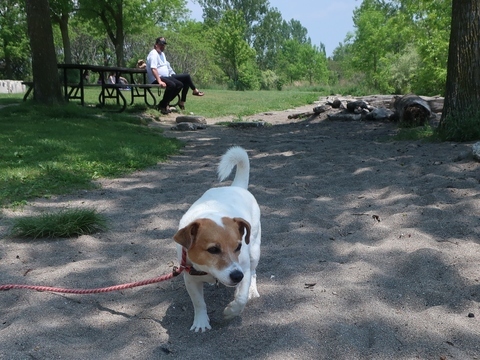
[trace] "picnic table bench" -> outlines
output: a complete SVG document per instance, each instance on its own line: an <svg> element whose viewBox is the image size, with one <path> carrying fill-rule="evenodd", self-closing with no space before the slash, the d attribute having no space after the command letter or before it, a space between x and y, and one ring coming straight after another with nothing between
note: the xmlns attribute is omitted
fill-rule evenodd
<svg viewBox="0 0 480 360"><path fill-rule="evenodd" d="M58 68L63 72L61 80L63 89L63 93L66 101L75 100L80 100L81 106L85 105L85 88L90 87L98 87L100 91L98 99L100 105L105 106L107 98L116 100L116 104L120 106L119 112L123 112L128 105L133 105L135 98L142 98L146 105L154 107L157 105L157 100L152 90L157 89L158 96L161 96L161 87L155 84L147 84L146 69L103 66L83 64L58 64ZM27 90L23 98L24 102L28 98L34 88L34 83L30 81L25 81L21 83L26 86ZM97 83L93 84L88 82L86 76L89 72L98 73L99 79ZM108 77L111 72L115 74L116 83L112 84L107 81ZM120 76L124 76L129 82L125 84L120 82ZM176 106L180 100L180 96L177 96L176 102L169 105ZM77 82L68 81L70 78L80 79ZM140 84L135 78L136 75L140 75ZM125 90L129 92L129 96L124 95ZM130 98L129 103L126 98Z"/></svg>

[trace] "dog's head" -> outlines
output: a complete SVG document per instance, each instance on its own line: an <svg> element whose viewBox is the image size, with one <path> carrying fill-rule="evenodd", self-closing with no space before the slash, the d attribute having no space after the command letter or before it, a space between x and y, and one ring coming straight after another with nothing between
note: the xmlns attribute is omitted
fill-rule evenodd
<svg viewBox="0 0 480 360"><path fill-rule="evenodd" d="M233 218L223 217L220 224L210 219L199 219L191 223L177 232L174 236L174 240L179 244L186 248L189 260L193 263L195 269L209 273L226 286L236 286L243 278L244 274L239 262L239 258L242 247L242 239L245 234L245 243L249 245L251 228L249 223L245 220L241 218Z"/></svg>

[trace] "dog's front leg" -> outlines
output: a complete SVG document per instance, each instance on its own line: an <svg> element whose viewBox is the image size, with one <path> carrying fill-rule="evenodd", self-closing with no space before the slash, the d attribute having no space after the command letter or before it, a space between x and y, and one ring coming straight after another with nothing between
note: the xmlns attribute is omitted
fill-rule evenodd
<svg viewBox="0 0 480 360"><path fill-rule="evenodd" d="M207 312L206 304L204 300L203 287L203 282L199 280L188 274L184 274L184 279L187 291L190 296L192 302L194 307L194 320L190 330L195 330L197 333L200 329L203 333L207 329L211 329Z"/></svg>
<svg viewBox="0 0 480 360"><path fill-rule="evenodd" d="M251 282L251 273L252 272L248 271L244 273L244 277L242 281L238 284L235 291L234 300L228 304L228 305L224 310L223 315L224 313L224 318L228 320L234 317L239 315L244 309L247 303L249 295L249 290Z"/></svg>

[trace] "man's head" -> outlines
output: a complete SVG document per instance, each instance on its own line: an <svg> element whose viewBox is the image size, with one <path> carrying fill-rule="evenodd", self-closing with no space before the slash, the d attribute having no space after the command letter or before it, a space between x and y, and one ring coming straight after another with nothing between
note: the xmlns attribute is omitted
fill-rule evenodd
<svg viewBox="0 0 480 360"><path fill-rule="evenodd" d="M154 48L159 52L163 52L167 43L165 38L163 37L158 37L155 41L155 43Z"/></svg>

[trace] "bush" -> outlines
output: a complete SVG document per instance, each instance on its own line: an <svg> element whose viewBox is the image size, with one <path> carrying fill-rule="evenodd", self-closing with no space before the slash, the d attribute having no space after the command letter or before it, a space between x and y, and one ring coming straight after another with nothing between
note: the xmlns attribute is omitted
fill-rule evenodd
<svg viewBox="0 0 480 360"><path fill-rule="evenodd" d="M259 73L256 67L253 63L249 63L242 65L239 69L238 80L236 88L238 90L260 90L260 84Z"/></svg>
<svg viewBox="0 0 480 360"><path fill-rule="evenodd" d="M281 90L281 85L282 83L279 77L274 71L271 70L261 71L261 90L269 90L278 89L278 85L280 84L280 89L278 90Z"/></svg>

